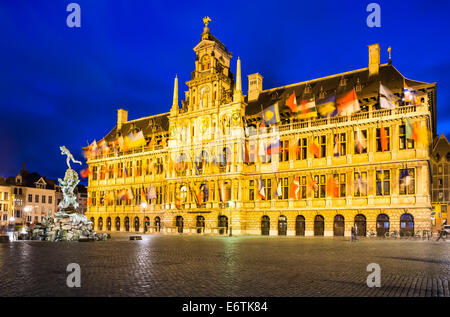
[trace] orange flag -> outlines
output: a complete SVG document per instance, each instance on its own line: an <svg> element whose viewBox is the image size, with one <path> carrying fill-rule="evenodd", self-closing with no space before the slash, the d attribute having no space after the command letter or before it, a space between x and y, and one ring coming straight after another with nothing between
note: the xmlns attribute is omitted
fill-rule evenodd
<svg viewBox="0 0 450 317"><path fill-rule="evenodd" d="M383 126L381 122L380 127L380 134L381 150L384 151L388 149L388 140L385 128Z"/></svg>
<svg viewBox="0 0 450 317"><path fill-rule="evenodd" d="M288 106L292 113L294 113L298 111L298 107L296 98L295 93L295 91L294 90L292 94L286 101L286 105Z"/></svg>
<svg viewBox="0 0 450 317"><path fill-rule="evenodd" d="M334 176L332 175L331 175L327 183L327 191L328 195L332 196L333 197L339 197L339 189L337 185L336 184L336 180Z"/></svg>

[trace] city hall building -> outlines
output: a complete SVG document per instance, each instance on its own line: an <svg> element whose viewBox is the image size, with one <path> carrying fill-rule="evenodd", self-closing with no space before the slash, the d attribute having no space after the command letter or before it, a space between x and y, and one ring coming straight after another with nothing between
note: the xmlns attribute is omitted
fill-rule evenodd
<svg viewBox="0 0 450 317"><path fill-rule="evenodd" d="M117 125L102 139L85 148L88 166L88 216L94 223L96 231L165 233L314 236L349 236L354 225L360 236L376 233L379 237L395 230L404 236L431 229L430 156L432 140L436 133L436 84L406 79L390 62L381 65L379 44L370 45L368 67L275 88L263 89L263 76L257 73L248 75L248 90L246 96L242 88L241 61L237 59L235 75L229 66L233 55L210 31L207 19L205 25L199 43L194 47L195 55L194 67L183 100L179 103L178 78L174 82L173 102L166 113L130 120L126 110L120 108L117 113ZM345 98L351 101L355 108L338 109ZM414 93L413 103L406 100L406 88ZM350 97L339 98L347 90Z"/></svg>

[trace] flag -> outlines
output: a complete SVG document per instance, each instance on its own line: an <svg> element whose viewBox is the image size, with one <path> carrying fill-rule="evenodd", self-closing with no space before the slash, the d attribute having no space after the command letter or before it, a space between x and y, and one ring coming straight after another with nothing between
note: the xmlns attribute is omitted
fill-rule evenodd
<svg viewBox="0 0 450 317"><path fill-rule="evenodd" d="M274 197L278 197L282 196L282 190L281 181L279 181L275 192L274 195Z"/></svg>
<svg viewBox="0 0 450 317"><path fill-rule="evenodd" d="M412 177L409 174L408 167L407 169L407 164L406 164L404 169L401 170L400 177L400 184L404 186L408 186L411 185L412 181Z"/></svg>
<svg viewBox="0 0 450 317"><path fill-rule="evenodd" d="M336 95L334 95L318 100L316 104L318 112L319 112L320 116L325 118L326 117L334 116L337 114L336 105Z"/></svg>
<svg viewBox="0 0 450 317"><path fill-rule="evenodd" d="M333 155L336 157L339 157L340 155L340 149L339 138L339 134L335 134L335 143L333 151Z"/></svg>
<svg viewBox="0 0 450 317"><path fill-rule="evenodd" d="M356 143L355 141L356 149L357 153L361 154L367 147L367 143L366 141L358 126L356 136Z"/></svg>
<svg viewBox="0 0 450 317"><path fill-rule="evenodd" d="M220 192L219 190L221 201L223 202L227 202L229 197L228 197L224 182L222 181L224 180L221 180L220 185Z"/></svg>
<svg viewBox="0 0 450 317"><path fill-rule="evenodd" d="M125 189L123 189L119 191L117 197L118 195L118 199L121 200L125 199L127 195L127 193Z"/></svg>
<svg viewBox="0 0 450 317"><path fill-rule="evenodd" d="M315 137L313 137L313 142L309 145L309 149L310 153L311 153L317 158L321 157L320 156L320 149L318 145Z"/></svg>
<svg viewBox="0 0 450 317"><path fill-rule="evenodd" d="M258 144L258 157L260 160L260 162L262 158L265 158L266 154L266 144L264 138L260 136Z"/></svg>
<svg viewBox="0 0 450 317"><path fill-rule="evenodd" d="M181 209L181 199L180 192L176 190L175 191L175 206L177 209Z"/></svg>
<svg viewBox="0 0 450 317"><path fill-rule="evenodd" d="M156 189L154 185L152 185L147 193L148 197L149 200L154 199L158 198L157 197L156 193Z"/></svg>
<svg viewBox="0 0 450 317"><path fill-rule="evenodd" d="M289 148L290 154L294 157L296 157L297 154L300 150L300 148L298 144L298 140L297 140L293 138L289 140L289 144L290 144Z"/></svg>
<svg viewBox="0 0 450 317"><path fill-rule="evenodd" d="M140 202L141 200L141 204L143 202L147 203L147 201L144 188L142 188Z"/></svg>
<svg viewBox="0 0 450 317"><path fill-rule="evenodd" d="M300 111L299 118L304 119L313 117L317 117L317 112L316 105L314 97L309 97L307 98L303 97L300 106L299 105Z"/></svg>
<svg viewBox="0 0 450 317"><path fill-rule="evenodd" d="M405 135L406 139L413 139L413 127L409 119L410 118L406 118L405 129Z"/></svg>
<svg viewBox="0 0 450 317"><path fill-rule="evenodd" d="M126 193L126 197L128 200L132 200L134 197L133 192L131 188L129 188Z"/></svg>
<svg viewBox="0 0 450 317"><path fill-rule="evenodd" d="M273 137L271 143L268 145L267 150L267 155L275 154L279 154L280 153L281 145L280 139L278 133L277 135Z"/></svg>
<svg viewBox="0 0 450 317"><path fill-rule="evenodd" d="M153 136L150 141L149 140L148 149L152 149L154 147L155 143L155 139Z"/></svg>
<svg viewBox="0 0 450 317"><path fill-rule="evenodd" d="M292 113L296 113L298 110L297 100L295 95L295 91L294 90L291 96L286 100L286 104L289 108L291 112Z"/></svg>
<svg viewBox="0 0 450 317"><path fill-rule="evenodd" d="M334 175L331 175L327 183L327 192L329 196L335 197L339 197L339 189L336 183L336 179L335 179Z"/></svg>
<svg viewBox="0 0 450 317"><path fill-rule="evenodd" d="M260 187L258 192L258 196L263 200L267 199L266 198L265 192L263 184L262 176L260 176Z"/></svg>
<svg viewBox="0 0 450 317"><path fill-rule="evenodd" d="M203 193L203 197L204 201L208 201L209 199L209 189L207 185L207 183L203 184L201 186Z"/></svg>
<svg viewBox="0 0 450 317"><path fill-rule="evenodd" d="M381 151L383 151L383 152L388 149L388 140L385 128L383 126L381 122L380 127L380 135Z"/></svg>
<svg viewBox="0 0 450 317"><path fill-rule="evenodd" d="M355 89L353 88L352 90L342 95L338 98L336 103L337 105L337 110L339 115L350 115L358 111L360 111L360 107L357 95Z"/></svg>
<svg viewBox="0 0 450 317"><path fill-rule="evenodd" d="M364 194L362 193L363 185L361 175L359 171L357 172L356 185L355 183L358 192L361 194Z"/></svg>
<svg viewBox="0 0 450 317"><path fill-rule="evenodd" d="M403 100L405 105L407 101L415 105L417 103L417 99L416 96L417 92L411 88L407 86L405 79L403 82L404 83L403 96Z"/></svg>
<svg viewBox="0 0 450 317"><path fill-rule="evenodd" d="M80 176L83 178L88 178L90 173L92 172L90 171L89 167L86 168L80 171Z"/></svg>
<svg viewBox="0 0 450 317"><path fill-rule="evenodd" d="M263 120L266 126L280 122L280 117L278 109L278 103L275 103L275 104L263 110L262 115Z"/></svg>
<svg viewBox="0 0 450 317"><path fill-rule="evenodd" d="M146 142L142 131L137 132L139 133L132 134L130 133L129 137L130 143L130 147L134 148L139 147L145 146L146 144Z"/></svg>
<svg viewBox="0 0 450 317"><path fill-rule="evenodd" d="M290 189L290 197L296 199L300 199L300 184L299 177L297 176L295 176L291 184Z"/></svg>
<svg viewBox="0 0 450 317"><path fill-rule="evenodd" d="M124 167L124 176L127 177L128 177L128 171L126 167Z"/></svg>
<svg viewBox="0 0 450 317"><path fill-rule="evenodd" d="M318 190L319 188L318 184L316 179L311 176L313 175L310 175L308 181L308 187L314 191Z"/></svg>
<svg viewBox="0 0 450 317"><path fill-rule="evenodd" d="M395 108L395 104L396 98L390 90L386 87L380 83L379 94L379 99L380 107L386 109L391 109Z"/></svg>

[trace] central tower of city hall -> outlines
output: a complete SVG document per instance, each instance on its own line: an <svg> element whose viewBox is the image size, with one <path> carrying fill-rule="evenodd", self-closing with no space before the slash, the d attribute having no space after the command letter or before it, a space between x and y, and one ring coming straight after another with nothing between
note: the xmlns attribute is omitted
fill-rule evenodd
<svg viewBox="0 0 450 317"><path fill-rule="evenodd" d="M259 73L248 75L247 96L242 89L241 60L237 58L235 75L229 66L233 54L209 31L209 18L205 18L200 41L194 48L196 62L183 99L179 98L178 79L174 80L173 100L166 113L130 120L126 110L118 109L116 126L105 136L84 149L89 169L83 171L88 180L88 215L98 231L120 231L157 233L288 235L311 236L348 236L355 225L358 235L364 236L372 232L380 236L396 231L405 236L431 228L430 165L431 142L436 133L436 84L406 79L392 64L391 59L385 64L380 64L380 48L378 44L368 45L369 60L368 67L280 87L263 89L263 77Z"/></svg>

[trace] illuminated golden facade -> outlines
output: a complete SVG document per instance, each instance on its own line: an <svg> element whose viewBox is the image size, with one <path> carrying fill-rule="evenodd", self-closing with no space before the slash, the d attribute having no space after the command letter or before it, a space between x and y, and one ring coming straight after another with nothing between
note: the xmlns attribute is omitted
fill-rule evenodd
<svg viewBox="0 0 450 317"><path fill-rule="evenodd" d="M90 171L88 191L89 195L87 216L94 221L96 231L111 231L219 234L243 234L348 236L355 224L360 236L372 231L381 236L387 231L413 232L430 229L431 198L430 193L430 142L436 130L436 85L405 79L390 62L380 65L380 50L378 44L369 46L369 67L335 75L267 90L262 89L262 76L258 74L249 75L248 95L244 95L242 89L240 59L237 60L236 77L230 71L231 54L222 43L213 36L206 24L200 41L195 48L195 66L181 108L178 103L178 78L175 81L171 112L129 121L127 111L119 108L117 126L103 139L110 149L87 159ZM293 92L301 97L307 90L319 99L346 87L354 87L362 110L343 116L301 119L291 114L284 102ZM379 85L380 81L400 99L405 82L417 92L417 103L399 105L392 109L379 109ZM269 139L276 134L281 141L280 153L259 157L258 141L263 134ZM279 107L281 121L268 127L260 127L261 111L276 103ZM121 138L141 133L145 138L145 145L134 148L114 145ZM418 143L405 137L405 120L426 132ZM380 150L380 130L381 124L387 133L387 150ZM367 142L367 148L356 151L355 140L359 132ZM407 186L401 184L401 174L406 165L410 178ZM314 139L318 141L319 157L315 157L309 149ZM336 195L328 190L330 175L335 175ZM336 135L339 141L339 157L334 157ZM295 198L290 194L294 180L298 183ZM264 188L265 200L259 197L261 182ZM312 180L316 181L315 187L309 186Z"/></svg>

